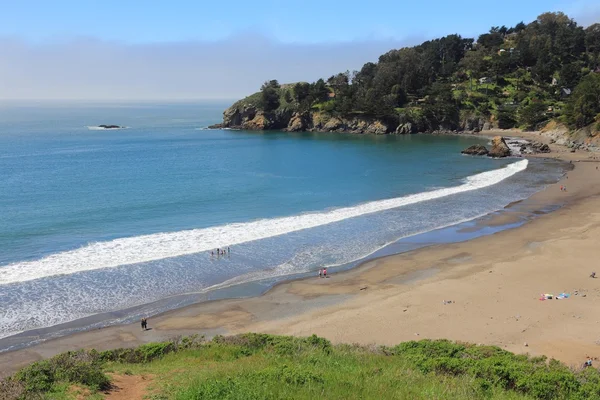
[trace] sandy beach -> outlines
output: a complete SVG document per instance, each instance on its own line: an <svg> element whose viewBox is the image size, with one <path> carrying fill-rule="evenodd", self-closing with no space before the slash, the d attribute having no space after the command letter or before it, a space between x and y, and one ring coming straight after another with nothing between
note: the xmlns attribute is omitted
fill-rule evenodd
<svg viewBox="0 0 600 400"><path fill-rule="evenodd" d="M24 349L0 354L0 375L10 374L23 365L65 351L80 348L104 349L137 345L178 335L201 334L207 335L240 333L249 331L302 336L316 334L337 342L393 345L402 341L439 338L500 346L514 352L553 357L572 365L579 365L588 357L600 357L600 318L596 310L600 303L600 279L589 278L592 272L600 273L598 265L600 228L600 166L592 153L582 152L571 153L565 148L552 146L553 152L545 156L574 162L574 168L562 180L529 198L519 210L538 210L550 205L562 205L558 210L535 218L521 226L465 242L432 246L401 254L369 261L352 270L323 279L316 277L279 284L262 296L248 299L223 300L194 305L149 318L149 331L141 331L139 324L109 327L67 336ZM509 210L484 222L493 225L506 224L517 216ZM563 292L571 294L568 299L539 301L541 293L559 294ZM539 135L503 133L543 141ZM561 185L567 185L567 192L559 190Z"/></svg>

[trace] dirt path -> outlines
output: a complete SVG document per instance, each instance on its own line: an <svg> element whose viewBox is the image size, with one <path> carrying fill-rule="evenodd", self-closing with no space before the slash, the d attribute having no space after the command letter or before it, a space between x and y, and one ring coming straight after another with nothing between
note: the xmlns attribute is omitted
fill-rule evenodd
<svg viewBox="0 0 600 400"><path fill-rule="evenodd" d="M142 400L148 393L148 386L153 382L153 376L145 375L121 375L114 374L110 375L112 382L112 387L109 392L105 392L105 400Z"/></svg>

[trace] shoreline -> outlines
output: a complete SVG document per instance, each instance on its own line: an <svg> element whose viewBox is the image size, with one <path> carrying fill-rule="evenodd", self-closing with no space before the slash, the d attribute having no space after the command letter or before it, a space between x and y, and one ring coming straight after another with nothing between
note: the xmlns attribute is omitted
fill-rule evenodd
<svg viewBox="0 0 600 400"><path fill-rule="evenodd" d="M359 296L367 293L371 296L380 297L392 287L418 287L443 279L449 273L438 267L425 267L421 265L394 267L388 266L423 254L442 251L446 248L465 244L469 246L484 239L521 231L537 221L562 213L562 209L525 222L518 228L510 229L458 243L436 244L399 254L368 259L352 269L336 273L332 279L322 280L315 286L313 278L301 278L277 283L262 295L250 298L215 300L190 305L148 318L152 330L142 333L137 323L111 326L72 334L25 348L0 354L0 375L5 375L24 365L60 352L81 347L103 349L135 346L146 342L166 339L173 336L200 333L210 336L217 334L230 334L248 331L299 334L317 328L319 318L315 318L315 323L297 322L318 310L340 311L357 302ZM568 174L573 176L569 183L569 192L557 194L557 183L520 202L519 207L524 204L532 210L541 205L564 204L563 208L572 207L583 199L600 194L600 185L584 185L580 188L576 181L590 172L585 163L577 163L577 168ZM586 158L590 153L559 151L561 147L555 146L552 153L543 155L543 158L557 158L566 161L573 161ZM489 216L483 224L490 226L508 225L506 213ZM326 333L322 335L334 341L349 341L345 335ZM449 261L463 268L466 261L456 257ZM519 135L506 132L501 133L515 137ZM535 136L535 140L542 141L543 136ZM490 131L490 137L499 133ZM363 291L355 286L367 287Z"/></svg>

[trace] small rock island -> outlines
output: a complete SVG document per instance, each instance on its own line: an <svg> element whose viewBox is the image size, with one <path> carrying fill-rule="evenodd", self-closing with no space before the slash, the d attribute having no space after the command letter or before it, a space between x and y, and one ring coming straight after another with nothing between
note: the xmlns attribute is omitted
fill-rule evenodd
<svg viewBox="0 0 600 400"><path fill-rule="evenodd" d="M97 126L99 127L97 128L110 129L120 129L124 127L117 125L110 125L102 124Z"/></svg>

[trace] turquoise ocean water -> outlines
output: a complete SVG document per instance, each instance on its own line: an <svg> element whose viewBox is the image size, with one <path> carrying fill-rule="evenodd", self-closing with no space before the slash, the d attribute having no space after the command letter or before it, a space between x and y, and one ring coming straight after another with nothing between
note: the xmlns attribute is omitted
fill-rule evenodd
<svg viewBox="0 0 600 400"><path fill-rule="evenodd" d="M559 164L517 158L500 160L462 156L460 150L481 139L453 136L384 136L208 130L204 127L220 121L226 102L166 104L83 104L53 103L0 105L0 339L24 331L52 326L101 313L112 312L159 301L148 312L158 312L175 305L159 302L174 296L297 274L356 261L399 239L482 216L530 195L563 173ZM232 249L227 257L211 257L210 251L219 247ZM116 124L128 127L120 130L94 130L97 124Z"/></svg>

